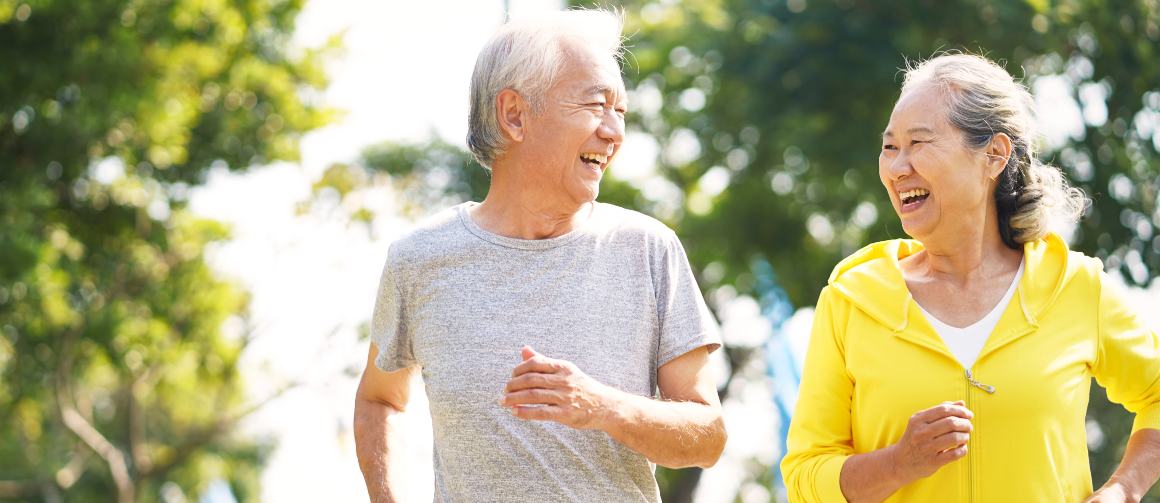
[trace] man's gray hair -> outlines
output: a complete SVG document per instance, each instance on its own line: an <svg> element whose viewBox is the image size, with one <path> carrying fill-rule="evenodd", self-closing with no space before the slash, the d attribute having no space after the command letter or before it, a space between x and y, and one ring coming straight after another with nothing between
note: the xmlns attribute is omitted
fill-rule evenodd
<svg viewBox="0 0 1160 503"><path fill-rule="evenodd" d="M996 134L1004 133L1012 140L1013 150L1003 172L999 175L994 195L998 212L1001 238L1008 247L1022 250L1022 244L1039 239L1048 233L1051 222L1074 222L1081 216L1089 202L1082 191L1071 186L1058 168L1044 163L1038 158L1036 119L1033 99L1027 88L996 63L984 57L970 54L946 53L925 61L908 64L902 89L902 95L922 86L933 85L940 87L947 100L946 117L953 126L964 133L966 146L978 150L985 148Z"/></svg>
<svg viewBox="0 0 1160 503"><path fill-rule="evenodd" d="M490 170L497 156L503 152L508 142L500 126L496 111L496 97L503 89L512 88L528 101L534 113L540 113L543 109L545 96L564 66L566 50L570 47L583 47L615 59L621 57L623 20L622 14L598 9L586 10L575 9L529 18L510 21L501 27L484 46L478 56L470 84L470 109L467 142L469 148L481 165Z"/></svg>

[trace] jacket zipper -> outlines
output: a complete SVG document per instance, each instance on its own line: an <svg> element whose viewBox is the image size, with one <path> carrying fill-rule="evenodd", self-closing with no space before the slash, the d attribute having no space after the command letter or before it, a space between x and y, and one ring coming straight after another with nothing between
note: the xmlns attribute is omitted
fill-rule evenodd
<svg viewBox="0 0 1160 503"><path fill-rule="evenodd" d="M974 411L972 396L973 392L972 387L980 389L989 394L995 393L995 387L980 382L974 379L973 375L969 369L965 369L966 385L966 405L969 410ZM974 456L975 447L968 447L967 462L967 493L969 502L975 502L975 489L974 485L975 463L976 456ZM969 444L973 446L978 446L977 436L978 428L976 423Z"/></svg>
<svg viewBox="0 0 1160 503"><path fill-rule="evenodd" d="M972 374L969 370L965 370L965 374L969 385L980 389L990 394L995 393L995 387L988 385L982 383L974 379Z"/></svg>

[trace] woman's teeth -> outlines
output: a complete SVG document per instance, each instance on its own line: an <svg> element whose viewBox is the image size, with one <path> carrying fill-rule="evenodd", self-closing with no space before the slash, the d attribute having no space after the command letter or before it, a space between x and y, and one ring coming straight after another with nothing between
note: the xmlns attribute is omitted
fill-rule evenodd
<svg viewBox="0 0 1160 503"><path fill-rule="evenodd" d="M899 198L903 204L908 204L924 198L930 194L926 189L913 189L899 193Z"/></svg>

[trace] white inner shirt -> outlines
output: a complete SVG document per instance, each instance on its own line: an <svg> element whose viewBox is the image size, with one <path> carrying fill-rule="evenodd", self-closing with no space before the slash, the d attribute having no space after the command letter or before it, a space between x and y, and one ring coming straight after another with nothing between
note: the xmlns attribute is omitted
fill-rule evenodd
<svg viewBox="0 0 1160 503"><path fill-rule="evenodd" d="M955 357L965 369L971 369L978 357L987 339L997 324L1003 312L1013 296L1023 272L1023 260L1021 259L1017 272L1004 296L992 309L986 316L966 327L960 328L951 326L941 321L917 303L921 311Z"/></svg>

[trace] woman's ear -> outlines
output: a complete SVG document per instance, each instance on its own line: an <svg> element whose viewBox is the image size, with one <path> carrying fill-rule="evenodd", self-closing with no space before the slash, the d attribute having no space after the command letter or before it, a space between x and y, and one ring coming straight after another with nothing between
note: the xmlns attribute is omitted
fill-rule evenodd
<svg viewBox="0 0 1160 503"><path fill-rule="evenodd" d="M512 142L522 142L524 135L524 127L528 110L527 103L518 92L510 88L506 88L498 93L495 102L497 119L501 128Z"/></svg>
<svg viewBox="0 0 1160 503"><path fill-rule="evenodd" d="M1007 165L1013 150L1013 143L1010 137L1004 133L998 133L993 135L989 144L986 148L987 162L986 167L987 177L993 180L998 178Z"/></svg>

